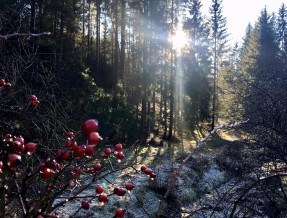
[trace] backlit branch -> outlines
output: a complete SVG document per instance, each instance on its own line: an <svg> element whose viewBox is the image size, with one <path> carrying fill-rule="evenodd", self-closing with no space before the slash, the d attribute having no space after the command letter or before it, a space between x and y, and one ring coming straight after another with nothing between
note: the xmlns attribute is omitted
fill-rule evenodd
<svg viewBox="0 0 287 218"><path fill-rule="evenodd" d="M22 36L34 37L38 37L44 35L51 35L51 32L44 32L40 33L36 33L38 34L34 33L16 33L4 35L0 35L0 38L7 40L8 38Z"/></svg>
<svg viewBox="0 0 287 218"><path fill-rule="evenodd" d="M160 217L164 204L168 196L176 183L177 179L180 175L184 165L190 159L197 149L199 149L202 144L213 134L218 130L221 129L227 128L231 128L244 123L248 122L248 120L240 122L237 122L233 124L223 124L213 129L210 133L197 143L196 147L191 151L187 157L183 160L181 164L176 171L164 195L157 212L157 217Z"/></svg>

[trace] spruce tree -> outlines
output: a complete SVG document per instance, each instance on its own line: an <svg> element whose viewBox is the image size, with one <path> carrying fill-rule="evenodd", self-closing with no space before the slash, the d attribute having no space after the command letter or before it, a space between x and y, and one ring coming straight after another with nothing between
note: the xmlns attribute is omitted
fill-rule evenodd
<svg viewBox="0 0 287 218"><path fill-rule="evenodd" d="M211 34L212 42L213 64L213 87L212 108L212 129L214 129L216 116L215 116L217 104L217 76L218 68L221 62L224 55L228 50L227 46L228 42L228 35L226 25L227 25L227 21L225 17L223 16L222 11L222 0L212 0L212 4L209 9L209 10L211 17L210 24L211 22Z"/></svg>

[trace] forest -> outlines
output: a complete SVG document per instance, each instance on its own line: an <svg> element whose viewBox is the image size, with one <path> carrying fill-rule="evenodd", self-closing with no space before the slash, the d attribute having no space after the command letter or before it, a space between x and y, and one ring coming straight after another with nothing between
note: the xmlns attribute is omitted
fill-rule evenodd
<svg viewBox="0 0 287 218"><path fill-rule="evenodd" d="M255 23L248 23L242 41L232 42L227 25L228 21L224 14L224 0L210 0L208 14L203 13L203 1L198 0L0 0L0 217L108 217L122 218L167 217L287 217L287 7L284 3L274 12L263 7Z"/></svg>

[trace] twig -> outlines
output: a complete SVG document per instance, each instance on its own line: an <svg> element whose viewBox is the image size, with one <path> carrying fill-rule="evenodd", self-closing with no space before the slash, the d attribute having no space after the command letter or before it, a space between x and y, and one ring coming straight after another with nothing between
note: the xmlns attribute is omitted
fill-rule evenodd
<svg viewBox="0 0 287 218"><path fill-rule="evenodd" d="M19 186L17 182L16 178L14 179L17 191L17 192L19 199L22 211L24 216L26 216L26 211L23 199L21 195Z"/></svg>
<svg viewBox="0 0 287 218"><path fill-rule="evenodd" d="M237 123L226 125L228 124L223 124L215 128L204 138L199 141L196 146L182 162L181 164L176 171L174 175L174 176L169 184L169 185L166 192L165 193L162 200L160 201L160 205L158 209L156 217L160 217L161 214L163 209L164 204L166 201L166 200L173 188L176 183L178 177L179 177L185 163L190 159L197 149L199 149L202 144L213 134L218 130L221 129L225 128L229 128L245 123L249 121L247 120L245 121L239 122L235 122Z"/></svg>
<svg viewBox="0 0 287 218"><path fill-rule="evenodd" d="M276 177L286 177L287 175L287 174L276 174L274 175L273 175L261 178L260 179L256 181L252 184L246 189L244 191L234 203L234 205L231 213L229 217L230 218L232 218L236 210L238 204L248 192L258 184L263 181Z"/></svg>
<svg viewBox="0 0 287 218"><path fill-rule="evenodd" d="M4 35L0 35L0 38L7 40L9 38L19 36L25 36L34 37L38 37L44 35L51 35L51 32L44 32L36 34L34 33L16 33Z"/></svg>

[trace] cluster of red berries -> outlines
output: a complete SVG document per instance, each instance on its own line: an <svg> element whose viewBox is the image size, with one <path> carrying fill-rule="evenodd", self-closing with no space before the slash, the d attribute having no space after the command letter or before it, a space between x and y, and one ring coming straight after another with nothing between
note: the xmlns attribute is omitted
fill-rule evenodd
<svg viewBox="0 0 287 218"><path fill-rule="evenodd" d="M117 159L119 163L123 160L125 156L122 151L122 144L116 144L114 147L114 154L115 154ZM112 152L113 151L109 148L106 148L104 151L103 158L105 159L109 158L109 157Z"/></svg>
<svg viewBox="0 0 287 218"><path fill-rule="evenodd" d="M90 167L88 171L90 174L94 174L100 171L101 169L101 165L98 163L96 164L92 167Z"/></svg>
<svg viewBox="0 0 287 218"><path fill-rule="evenodd" d="M122 197L125 195L127 190L128 192L132 191L134 187L133 184L129 183L127 184L126 184L126 190L122 187L118 187L118 186L114 188L113 192L114 194L119 196ZM100 185L97 185L95 189L96 193L99 194L98 199L101 204L104 204L108 202L108 197L107 195L102 192L104 192L104 188ZM124 209L120 208L116 210L115 218L120 218L124 217L125 211ZM90 206L88 201L84 200L85 201L82 201L81 205L83 209L88 210Z"/></svg>
<svg viewBox="0 0 287 218"><path fill-rule="evenodd" d="M26 153L29 155L30 155L34 152L36 148L36 144L32 142L30 142L25 145L24 142L24 138L20 136L18 137L13 136L10 134L6 134L4 137L3 141L10 149L11 154L8 154L7 164L8 166L11 170L15 170L17 167L21 162L21 156L18 154ZM1 170L3 166L3 164L0 164L2 165ZM14 152L16 153L11 153Z"/></svg>
<svg viewBox="0 0 287 218"><path fill-rule="evenodd" d="M0 87L4 87L4 86L9 88L12 87L11 83L5 83L5 80L4 79L0 79Z"/></svg>
<svg viewBox="0 0 287 218"><path fill-rule="evenodd" d="M54 159L48 158L47 160L39 164L38 169L40 173L41 176L46 180L50 179L54 174L60 170L60 164Z"/></svg>
<svg viewBox="0 0 287 218"><path fill-rule="evenodd" d="M39 104L40 103L36 96L35 95L31 95L30 98L31 103L33 108L36 108Z"/></svg>
<svg viewBox="0 0 287 218"><path fill-rule="evenodd" d="M150 176L151 180L152 179L156 178L156 174L154 173L153 172L150 168L147 168L147 167L143 165L141 168L141 171L147 175Z"/></svg>
<svg viewBox="0 0 287 218"><path fill-rule="evenodd" d="M82 170L80 167L79 167L75 168L75 170L73 172L72 171L70 175L71 179L76 180L78 176L82 174L83 171Z"/></svg>

